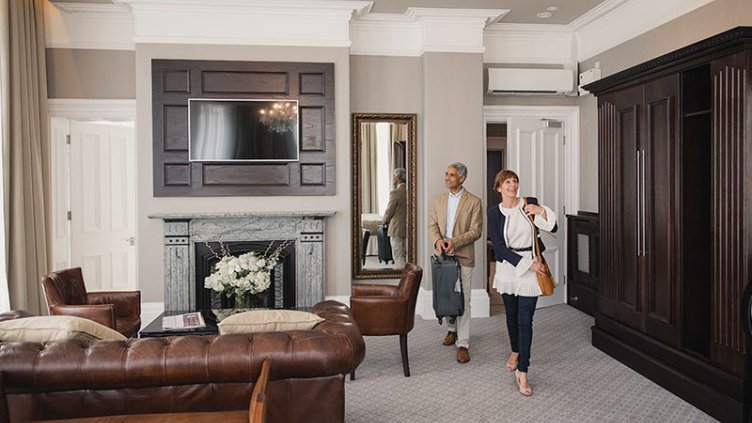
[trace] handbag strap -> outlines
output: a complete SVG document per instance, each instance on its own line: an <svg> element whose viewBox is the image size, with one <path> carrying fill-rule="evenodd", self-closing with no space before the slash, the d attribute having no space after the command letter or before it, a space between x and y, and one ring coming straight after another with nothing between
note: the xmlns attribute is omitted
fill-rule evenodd
<svg viewBox="0 0 752 423"><path fill-rule="evenodd" d="M542 261L539 243L537 226L535 224L534 219L532 214L527 216L530 221L531 221L533 229L533 236L534 250L537 256L538 262L542 263ZM528 205L527 197L523 197L524 205Z"/></svg>

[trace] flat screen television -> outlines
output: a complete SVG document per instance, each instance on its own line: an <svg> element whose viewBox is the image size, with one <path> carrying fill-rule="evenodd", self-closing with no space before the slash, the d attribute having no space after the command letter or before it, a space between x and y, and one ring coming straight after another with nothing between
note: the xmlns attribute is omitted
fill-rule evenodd
<svg viewBox="0 0 752 423"><path fill-rule="evenodd" d="M189 161L229 162L234 161L292 162L299 161L298 100L209 99L197 98L188 101L189 133Z"/></svg>

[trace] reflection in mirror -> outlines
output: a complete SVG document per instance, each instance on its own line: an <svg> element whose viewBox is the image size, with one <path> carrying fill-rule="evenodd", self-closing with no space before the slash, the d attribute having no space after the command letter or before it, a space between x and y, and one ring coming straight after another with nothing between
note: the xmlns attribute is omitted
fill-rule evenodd
<svg viewBox="0 0 752 423"><path fill-rule="evenodd" d="M398 278L406 261L414 262L415 258L415 115L409 114L353 114L353 274L354 278Z"/></svg>

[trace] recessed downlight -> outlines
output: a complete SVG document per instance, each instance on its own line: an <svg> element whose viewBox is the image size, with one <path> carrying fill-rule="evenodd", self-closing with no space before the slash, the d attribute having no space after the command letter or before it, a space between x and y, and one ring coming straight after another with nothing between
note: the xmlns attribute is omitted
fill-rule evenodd
<svg viewBox="0 0 752 423"><path fill-rule="evenodd" d="M546 8L547 11L551 11L552 12L558 10L558 7L554 6L550 6Z"/></svg>
<svg viewBox="0 0 752 423"><path fill-rule="evenodd" d="M551 12L541 12L536 15L537 17L542 19L549 18L553 15Z"/></svg>

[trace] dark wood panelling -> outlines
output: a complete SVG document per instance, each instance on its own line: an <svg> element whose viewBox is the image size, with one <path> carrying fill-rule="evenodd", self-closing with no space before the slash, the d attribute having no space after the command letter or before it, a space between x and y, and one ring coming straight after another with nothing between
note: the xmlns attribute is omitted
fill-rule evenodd
<svg viewBox="0 0 752 423"><path fill-rule="evenodd" d="M745 253L750 254L743 244L744 228L744 214L743 167L745 162L744 135L745 104L747 100L747 72L746 67L747 53L743 52L711 63L711 72L713 83L713 113L712 160L716 165L713 170L712 202L720 206L712 208L711 218L716 232L712 254L713 268L711 302L722 306L713 308L711 328L712 339L711 356L719 365L735 373L745 370L747 361L743 359L747 350L737 308L741 294L748 281L746 273L747 262Z"/></svg>
<svg viewBox="0 0 752 423"><path fill-rule="evenodd" d="M288 73L257 72L233 72L201 71L203 93L244 94L270 94L285 95L289 94Z"/></svg>
<svg viewBox="0 0 752 423"><path fill-rule="evenodd" d="M172 60L152 59L153 145L154 196L170 196L335 195L334 171L335 149L334 64L327 63L260 62ZM188 162L188 102L190 98L269 99L298 100L300 137L299 162L282 163L260 162L256 163L242 162Z"/></svg>
<svg viewBox="0 0 752 423"><path fill-rule="evenodd" d="M164 151L188 151L188 107L183 105L165 105L163 109L164 141Z"/></svg>
<svg viewBox="0 0 752 423"><path fill-rule="evenodd" d="M646 134L643 146L646 184L644 188L645 202L645 242L646 250L643 258L645 269L645 329L646 333L674 346L679 345L679 328L677 320L677 312L679 296L675 267L678 255L675 239L678 233L677 222L676 181L677 165L680 161L676 151L677 146L678 104L679 80L678 75L672 75L645 84L645 130Z"/></svg>
<svg viewBox="0 0 752 423"><path fill-rule="evenodd" d="M177 93L190 93L190 72L187 70L166 70L163 74L163 78L164 92Z"/></svg>
<svg viewBox="0 0 752 423"><path fill-rule="evenodd" d="M325 164L321 163L322 164L300 164L300 181L301 185L324 185L326 181L326 169Z"/></svg>
<svg viewBox="0 0 752 423"><path fill-rule="evenodd" d="M290 186L289 168L285 165L231 165L205 164L203 167L203 185L207 186L214 185L222 186L229 185L245 185L262 186L279 185Z"/></svg>
<svg viewBox="0 0 752 423"><path fill-rule="evenodd" d="M164 164L164 185L171 186L191 186L190 169L190 164Z"/></svg>
<svg viewBox="0 0 752 423"><path fill-rule="evenodd" d="M325 113L323 107L300 107L301 122L303 122L301 129L301 151L324 151L325 131Z"/></svg>
<svg viewBox="0 0 752 423"><path fill-rule="evenodd" d="M621 262L612 252L618 250L621 240L618 223L620 218L620 203L618 198L619 190L617 189L619 176L617 166L599 166L599 199L600 221L600 251L601 274L604 281L599 287L598 310L607 315L614 317L616 312L616 282L621 276ZM618 159L618 146L616 142L617 115L614 95L599 97L599 122L598 126L599 138L599 163L615 163Z"/></svg>
<svg viewBox="0 0 752 423"><path fill-rule="evenodd" d="M325 95L325 81L324 74L320 73L300 73L300 93L303 95Z"/></svg>
<svg viewBox="0 0 752 423"><path fill-rule="evenodd" d="M567 304L593 316L597 309L600 271L599 258L599 225L597 213L579 212L578 215L567 215L567 279L569 283ZM582 260L587 260L587 267L582 264Z"/></svg>

